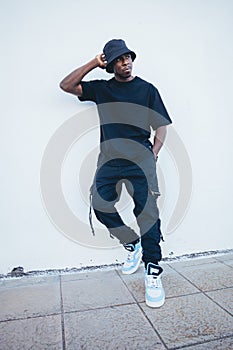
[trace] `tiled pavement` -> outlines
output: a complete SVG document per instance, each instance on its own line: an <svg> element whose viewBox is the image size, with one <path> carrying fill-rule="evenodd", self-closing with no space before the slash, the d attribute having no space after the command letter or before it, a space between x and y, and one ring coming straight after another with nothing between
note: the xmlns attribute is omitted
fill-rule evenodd
<svg viewBox="0 0 233 350"><path fill-rule="evenodd" d="M178 349L197 350L233 350L233 254L211 256L207 258L189 259L182 261L161 263L164 269L163 280L167 298L164 306L158 309L151 309L144 304L144 289L143 266L134 274L129 276L122 275L119 267L110 269L58 274L26 276L18 278L6 278L0 279L0 350L48 349L89 350L103 349L110 350L150 350Z"/></svg>

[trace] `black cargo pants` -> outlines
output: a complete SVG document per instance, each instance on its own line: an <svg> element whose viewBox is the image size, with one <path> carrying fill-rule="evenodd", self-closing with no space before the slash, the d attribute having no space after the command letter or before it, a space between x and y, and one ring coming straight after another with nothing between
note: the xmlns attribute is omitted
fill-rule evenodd
<svg viewBox="0 0 233 350"><path fill-rule="evenodd" d="M92 199L92 205L96 216L99 221L106 226L112 236L116 237L123 245L130 243L139 238L135 231L126 225L117 211L115 205L118 201L120 197L122 187L122 183L124 183L128 192L132 197L134 204L134 212L140 231L141 240L143 255L142 260L146 263L150 262L157 263L161 260L161 254L160 241L162 238L157 200L159 193L156 171L156 162L154 157L145 161L142 167L128 160L117 159L111 160L98 167L95 176L93 185L91 189Z"/></svg>

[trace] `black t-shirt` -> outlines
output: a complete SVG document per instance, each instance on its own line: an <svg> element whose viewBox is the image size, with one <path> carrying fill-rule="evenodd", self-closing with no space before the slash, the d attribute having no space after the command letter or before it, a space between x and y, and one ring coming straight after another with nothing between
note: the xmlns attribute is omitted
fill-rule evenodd
<svg viewBox="0 0 233 350"><path fill-rule="evenodd" d="M81 81L83 93L79 100L82 101L94 101L97 105L100 120L101 140L101 145L102 161L119 158L128 159L139 162L139 157L145 157L143 150L145 148L151 150L151 144L149 140L151 133L151 128L155 130L161 126L170 124L172 122L165 107L158 91L153 85L138 77L128 82L119 82L114 78L107 80L95 80L87 82Z"/></svg>

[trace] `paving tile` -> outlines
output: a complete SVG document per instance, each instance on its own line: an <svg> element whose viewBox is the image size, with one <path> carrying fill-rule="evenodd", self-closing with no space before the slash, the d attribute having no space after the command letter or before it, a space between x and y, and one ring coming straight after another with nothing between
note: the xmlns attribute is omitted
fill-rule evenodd
<svg viewBox="0 0 233 350"><path fill-rule="evenodd" d="M184 268L189 267L193 267L206 264L215 263L217 262L215 258L211 257L204 257L200 258L192 258L179 261L172 261L167 263L179 271L183 269Z"/></svg>
<svg viewBox="0 0 233 350"><path fill-rule="evenodd" d="M233 260L233 250L232 252L219 255L215 256L215 259L222 261L231 260Z"/></svg>
<svg viewBox="0 0 233 350"><path fill-rule="evenodd" d="M232 268L220 262L215 262L208 264L204 264L196 266L188 266L180 268L180 266L175 265L171 266L178 271L190 281L197 287L204 291L216 290L219 289L233 286L233 275Z"/></svg>
<svg viewBox="0 0 233 350"><path fill-rule="evenodd" d="M179 296L183 295L196 293L200 291L183 277L175 271L169 265L165 265L161 264L164 270L162 277L163 285L166 293L166 297L170 297Z"/></svg>
<svg viewBox="0 0 233 350"><path fill-rule="evenodd" d="M121 269L119 269L119 273L120 277L125 283L127 286L127 287L133 295L137 302L141 302L144 301L145 297L145 291L144 272L144 267L142 266L140 266L136 273L129 275L124 275L121 273Z"/></svg>
<svg viewBox="0 0 233 350"><path fill-rule="evenodd" d="M229 337L231 338L225 338L214 341L209 342L202 344L201 344L194 346L188 347L187 350L232 350L233 348L233 337Z"/></svg>
<svg viewBox="0 0 233 350"><path fill-rule="evenodd" d="M116 349L123 350L160 350L165 349L155 332L136 304L133 304L95 310L65 314L65 331L67 350L91 350L89 349L102 350Z"/></svg>
<svg viewBox="0 0 233 350"><path fill-rule="evenodd" d="M224 264L229 265L227 266L233 267L233 253L230 253L222 255L218 257L215 258L219 261L224 262Z"/></svg>
<svg viewBox="0 0 233 350"><path fill-rule="evenodd" d="M99 272L95 274L86 274L84 279L73 280L69 282L62 282L62 290L64 310L65 312L82 310L86 310L96 308L109 306L129 303L133 303L134 299L118 275L115 270L113 271L107 271Z"/></svg>
<svg viewBox="0 0 233 350"><path fill-rule="evenodd" d="M207 292L207 295L211 297L211 299L218 303L222 307L233 315L233 288L228 288L226 289L219 290L217 291ZM233 323L233 320L232 321Z"/></svg>
<svg viewBox="0 0 233 350"><path fill-rule="evenodd" d="M89 270L81 270L77 272L67 273L61 275L61 279L62 283L64 282L68 282L80 280L88 280L92 279L97 280L101 278L102 279L106 278L107 280L109 277L110 276L117 276L117 274L116 269L111 267L112 268L105 268Z"/></svg>
<svg viewBox="0 0 233 350"><path fill-rule="evenodd" d="M143 303L142 307L148 317L156 328L166 345L170 348L189 345L226 336L233 334L233 326L232 317L207 297L201 293L196 294L167 299L163 307L155 310L148 307Z"/></svg>
<svg viewBox="0 0 233 350"><path fill-rule="evenodd" d="M2 288L12 288L30 285L44 284L57 283L59 284L59 275L34 275L30 276L26 276L9 278L4 278L0 279L0 291L1 289Z"/></svg>
<svg viewBox="0 0 233 350"><path fill-rule="evenodd" d="M199 290L195 287L183 277L179 275L179 274L166 264L161 264L164 270L162 277L162 281L165 291L167 297L171 297L199 292ZM137 302L143 302L145 299L145 293L144 270L143 265L137 272L131 275L124 275L119 271L120 276L125 282L130 291L134 296Z"/></svg>
<svg viewBox="0 0 233 350"><path fill-rule="evenodd" d="M49 280L45 279L38 281L37 279L36 283L30 282L25 283L21 281L21 285L17 286L7 283L7 287L1 287L0 290L0 321L21 318L40 316L57 313L61 312L60 301L60 285L57 279Z"/></svg>
<svg viewBox="0 0 233 350"><path fill-rule="evenodd" d="M61 322L60 315L54 316L40 317L22 320L1 322L0 325L0 350L27 350L31 349L42 350L49 349L58 350L62 349Z"/></svg>

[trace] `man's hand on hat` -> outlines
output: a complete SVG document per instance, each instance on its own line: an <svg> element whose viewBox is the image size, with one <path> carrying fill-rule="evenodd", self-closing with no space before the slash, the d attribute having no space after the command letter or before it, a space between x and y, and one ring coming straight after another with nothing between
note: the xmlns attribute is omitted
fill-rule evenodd
<svg viewBox="0 0 233 350"><path fill-rule="evenodd" d="M103 69L105 69L107 65L107 61L105 56L102 52L100 55L99 53L96 57L96 58L98 62L98 66Z"/></svg>

